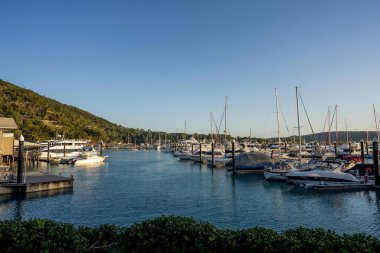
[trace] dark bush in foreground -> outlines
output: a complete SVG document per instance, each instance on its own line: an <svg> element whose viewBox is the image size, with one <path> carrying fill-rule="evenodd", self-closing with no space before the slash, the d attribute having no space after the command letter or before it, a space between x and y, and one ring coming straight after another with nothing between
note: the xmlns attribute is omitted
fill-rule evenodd
<svg viewBox="0 0 380 253"><path fill-rule="evenodd" d="M111 225L103 225L95 228L85 227L76 228L72 225L45 220L15 221L0 221L0 252L7 252L380 252L380 241L374 237L362 234L344 235L339 235L332 231L320 229L296 228L279 233L269 229L259 227L241 230L227 230L219 229L208 223L196 221L190 218L176 217L168 217L164 216L137 224L127 228L122 228Z"/></svg>

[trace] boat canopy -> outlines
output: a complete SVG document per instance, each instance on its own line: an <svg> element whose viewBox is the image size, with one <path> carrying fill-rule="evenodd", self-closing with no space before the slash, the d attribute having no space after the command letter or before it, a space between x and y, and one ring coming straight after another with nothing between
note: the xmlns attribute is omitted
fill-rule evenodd
<svg viewBox="0 0 380 253"><path fill-rule="evenodd" d="M272 163L272 160L269 155L266 154L261 152L249 152L245 153L242 153L238 156L236 157L235 162L235 166L238 167L242 167L253 166L261 164L265 164Z"/></svg>

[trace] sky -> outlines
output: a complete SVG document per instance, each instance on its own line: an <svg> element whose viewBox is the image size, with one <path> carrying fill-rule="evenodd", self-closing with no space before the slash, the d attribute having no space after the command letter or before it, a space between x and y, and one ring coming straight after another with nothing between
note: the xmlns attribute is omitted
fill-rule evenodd
<svg viewBox="0 0 380 253"><path fill-rule="evenodd" d="M295 87L298 86L314 132L322 132L329 107L331 111L338 105L338 130L375 130L375 120L373 114L373 105L380 107L380 1L371 0L357 1L324 0L320 1L300 0L279 1L227 0L158 1L152 0L107 1L1 0L0 5L0 78L66 104L72 105L113 122L128 127L170 132L183 132L186 128L187 133L211 133L210 113L212 112L219 128L226 97L228 97L228 132L236 136L277 137L276 105L275 87L278 91L281 136L297 132L297 117ZM311 133L305 112L300 104L301 134Z"/></svg>

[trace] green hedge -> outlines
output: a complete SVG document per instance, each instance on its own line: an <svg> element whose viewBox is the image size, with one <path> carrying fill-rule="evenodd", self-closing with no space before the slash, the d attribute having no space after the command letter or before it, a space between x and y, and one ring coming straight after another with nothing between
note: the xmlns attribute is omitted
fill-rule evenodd
<svg viewBox="0 0 380 253"><path fill-rule="evenodd" d="M103 225L95 228L85 227L77 228L73 225L45 220L13 221L0 221L0 252L7 252L380 252L380 242L377 238L363 234L339 235L332 231L320 229L299 228L287 230L281 233L268 229L259 227L241 230L231 230L219 229L209 223L196 221L190 218L162 216L158 218L150 220L125 228L109 225Z"/></svg>

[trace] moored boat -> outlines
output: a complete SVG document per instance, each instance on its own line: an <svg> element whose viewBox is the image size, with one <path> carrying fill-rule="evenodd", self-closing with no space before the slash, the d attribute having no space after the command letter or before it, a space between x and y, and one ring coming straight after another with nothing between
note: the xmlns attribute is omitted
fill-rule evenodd
<svg viewBox="0 0 380 253"><path fill-rule="evenodd" d="M285 175L291 171L296 171L296 169L293 163L291 162L286 162L282 161L282 162L277 163L272 166L266 167L264 169L264 176L266 180L279 181L287 181L288 179Z"/></svg>
<svg viewBox="0 0 380 253"><path fill-rule="evenodd" d="M313 170L299 171L292 171L286 174L288 181L298 185L304 184L305 185L311 185L316 183L325 182L360 182L360 180L353 175L349 173L344 173L344 163L338 162L321 161L316 164Z"/></svg>

